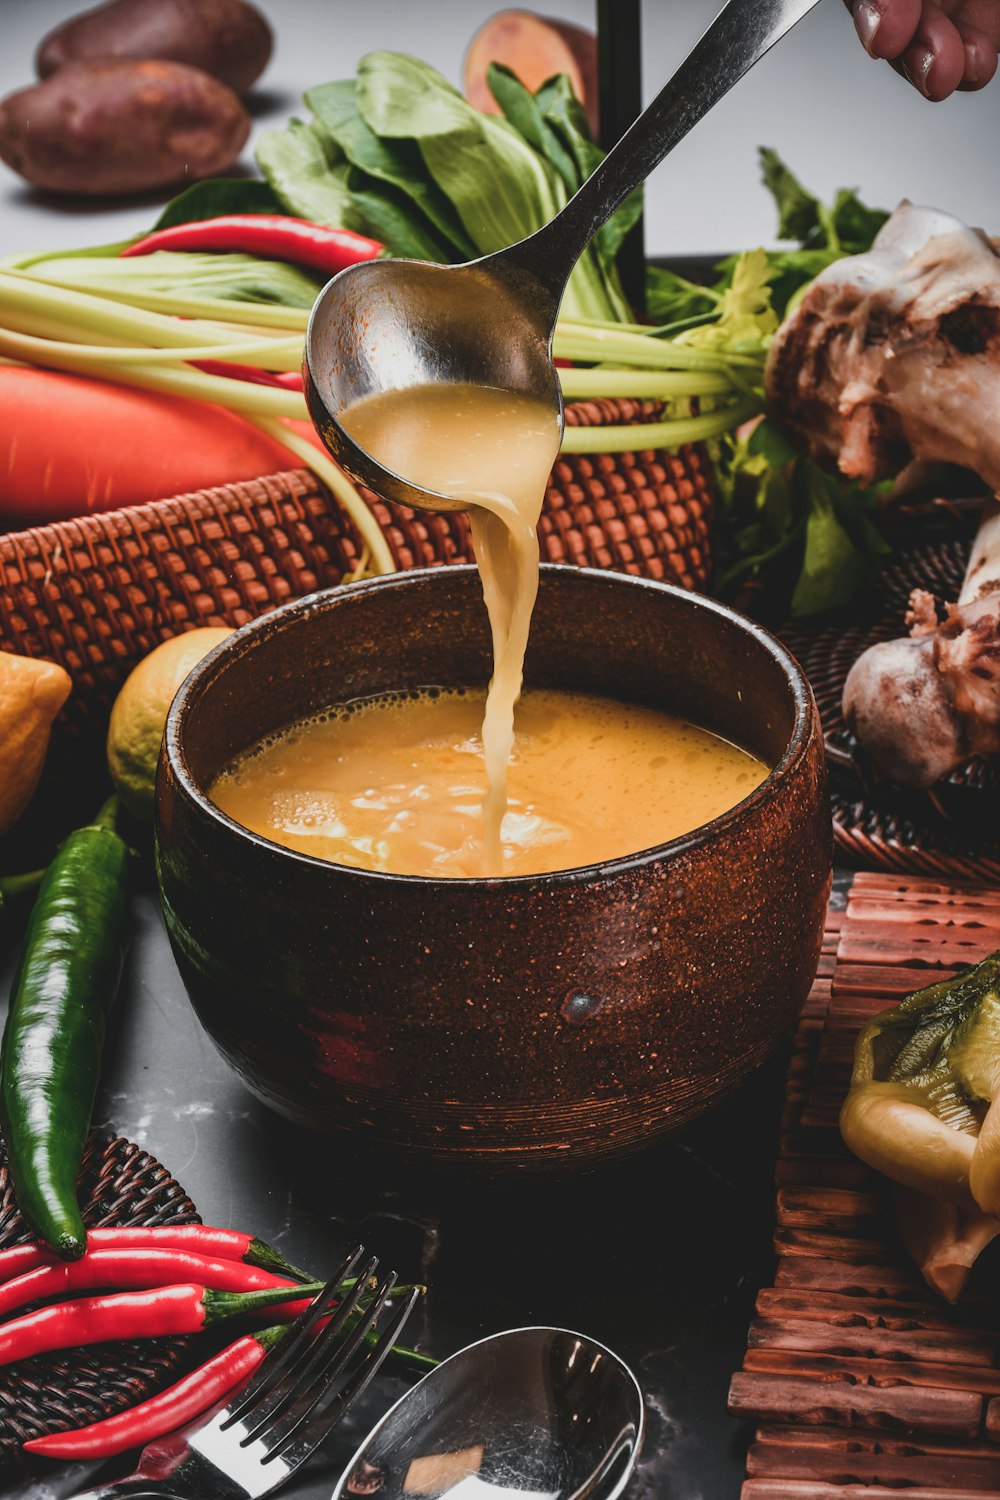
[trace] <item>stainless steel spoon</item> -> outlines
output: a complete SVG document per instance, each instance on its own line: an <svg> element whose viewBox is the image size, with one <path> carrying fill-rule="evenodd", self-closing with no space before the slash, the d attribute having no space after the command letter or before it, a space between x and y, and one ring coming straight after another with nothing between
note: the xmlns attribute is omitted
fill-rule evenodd
<svg viewBox="0 0 1000 1500"><path fill-rule="evenodd" d="M499 1333L468 1346L432 1370L394 1405L363 1442L336 1487L330 1500L346 1500L357 1495L377 1495L379 1500L402 1496L452 1496L460 1500L613 1500L621 1494L638 1458L644 1426L643 1396L633 1374L611 1350L577 1333L557 1328L529 1327Z"/></svg>
<svg viewBox="0 0 1000 1500"><path fill-rule="evenodd" d="M306 336L306 396L312 417L326 447L348 473L386 498L415 507L443 510L464 508L461 501L417 485L388 469L353 441L339 420L345 409L367 396L433 382L481 384L522 393L550 405L562 431L564 406L550 350L559 306L571 269L597 231L636 186L768 49L819 2L815 0L729 0L674 75L563 209L544 228L504 250L461 265L448 267L402 259L367 262L342 271L326 286L315 304Z"/></svg>

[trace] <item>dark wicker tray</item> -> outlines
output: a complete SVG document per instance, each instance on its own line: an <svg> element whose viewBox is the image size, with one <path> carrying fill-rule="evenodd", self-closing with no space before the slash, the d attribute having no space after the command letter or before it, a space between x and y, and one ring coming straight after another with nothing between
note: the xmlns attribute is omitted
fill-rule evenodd
<svg viewBox="0 0 1000 1500"><path fill-rule="evenodd" d="M121 1343L38 1357L0 1369L0 1466L7 1467L23 1460L21 1444L30 1438L95 1421L129 1407L169 1383L179 1370L189 1340L173 1338ZM163 1166L135 1144L105 1132L92 1133L80 1173L80 1195L87 1227L200 1223L195 1206ZM0 1249L31 1238L13 1198L3 1145L0 1140Z"/></svg>
<svg viewBox="0 0 1000 1500"><path fill-rule="evenodd" d="M907 791L876 777L844 721L841 710L842 688L851 665L869 645L908 633L904 621L910 590L921 587L942 600L954 600L961 585L969 553L973 524L960 518L927 541L901 546L884 567L878 605L857 623L791 624L779 632L809 676L824 725L830 771L835 844L842 859L861 867L962 879L1000 880L1000 838L993 809L1000 791L998 767L974 759L926 791Z"/></svg>
<svg viewBox="0 0 1000 1500"><path fill-rule="evenodd" d="M728 1409L753 1425L740 1500L1000 1500L1000 1382L995 1259L987 1254L975 1268L957 1306L931 1292L900 1241L891 1182L850 1155L837 1126L858 1032L871 1018L919 986L942 980L995 947L1000 933L1000 893L995 889L863 871L851 883L846 912L830 911L817 978L799 1021L789 1059L776 1170L775 1274L771 1285L760 1288L742 1367L732 1378Z"/></svg>

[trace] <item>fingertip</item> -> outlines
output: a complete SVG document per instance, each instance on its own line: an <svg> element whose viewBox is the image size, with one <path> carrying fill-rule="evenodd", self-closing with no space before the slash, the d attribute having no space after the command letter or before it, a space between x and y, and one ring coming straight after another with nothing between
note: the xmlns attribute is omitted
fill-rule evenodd
<svg viewBox="0 0 1000 1500"><path fill-rule="evenodd" d="M859 38L871 57L893 61L899 58L914 41L921 21L923 9L922 0L896 0L895 4L887 4L887 0L853 0L852 15Z"/></svg>
<svg viewBox="0 0 1000 1500"><path fill-rule="evenodd" d="M926 49L917 48L912 77L909 68L905 74L929 102L942 102L960 87L963 81L965 69L965 56L963 48L959 56L930 54Z"/></svg>
<svg viewBox="0 0 1000 1500"><path fill-rule="evenodd" d="M998 61L997 48L986 34L974 28L959 24L958 29L964 46L965 62L963 77L957 88L966 91L976 91L986 86L992 79L997 71Z"/></svg>
<svg viewBox="0 0 1000 1500"><path fill-rule="evenodd" d="M915 40L898 61L900 72L931 102L940 102L956 90L963 81L967 62L966 50L963 40L954 24L932 3L924 7L922 21Z"/></svg>

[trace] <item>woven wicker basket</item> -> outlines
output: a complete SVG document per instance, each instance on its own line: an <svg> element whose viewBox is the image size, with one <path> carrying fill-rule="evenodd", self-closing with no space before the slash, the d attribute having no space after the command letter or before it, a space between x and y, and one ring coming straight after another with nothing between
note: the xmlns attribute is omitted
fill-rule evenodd
<svg viewBox="0 0 1000 1500"><path fill-rule="evenodd" d="M239 625L280 604L338 582L359 564L359 541L343 512L309 472L303 469L0 537L0 649L56 660L70 672L75 688L58 724L52 750L57 760L70 741L77 756L84 738L93 750L121 682L135 663L161 640L198 625ZM654 451L562 457L552 472L539 532L543 559L639 573L693 588L706 582L710 563L712 481L706 457L697 447L670 454ZM471 561L468 521L460 512L415 514L368 496L399 568ZM567 425L588 426L656 421L662 409L657 402L597 401L569 405Z"/></svg>
<svg viewBox="0 0 1000 1500"><path fill-rule="evenodd" d="M31 1438L96 1421L137 1403L179 1376L190 1340L177 1338L120 1342L109 1352L106 1346L85 1347L19 1361L0 1370L0 1477L6 1466L24 1461L21 1443ZM127 1139L96 1130L89 1139L79 1176L81 1206L87 1228L135 1225L181 1225L201 1222L195 1208L181 1187L160 1163ZM29 1232L18 1211L0 1140L0 1249L29 1239Z"/></svg>

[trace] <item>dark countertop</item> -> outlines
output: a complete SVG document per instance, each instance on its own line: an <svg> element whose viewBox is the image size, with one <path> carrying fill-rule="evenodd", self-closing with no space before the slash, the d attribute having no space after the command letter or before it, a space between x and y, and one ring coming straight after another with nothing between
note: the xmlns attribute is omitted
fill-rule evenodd
<svg viewBox="0 0 1000 1500"><path fill-rule="evenodd" d="M756 1291L772 1277L773 1181L786 1057L783 1049L736 1093L682 1132L619 1164L565 1178L488 1179L439 1175L359 1154L356 1142L320 1140L283 1122L258 1103L219 1056L191 1009L173 960L149 875L135 897L135 936L112 1024L95 1122L131 1139L161 1161L188 1192L205 1221L252 1231L281 1250L290 1261L325 1277L348 1248L360 1242L405 1281L425 1281L430 1291L408 1326L407 1340L439 1358L495 1330L535 1323L569 1327L607 1344L632 1366L645 1392L649 1427L641 1461L626 1494L632 1500L738 1500L751 1426L726 1414L729 1378L741 1364ZM382 1372L355 1418L282 1494L324 1500L361 1434L404 1388L405 1376ZM50 1464L37 1497L64 1494L65 1470Z"/></svg>

